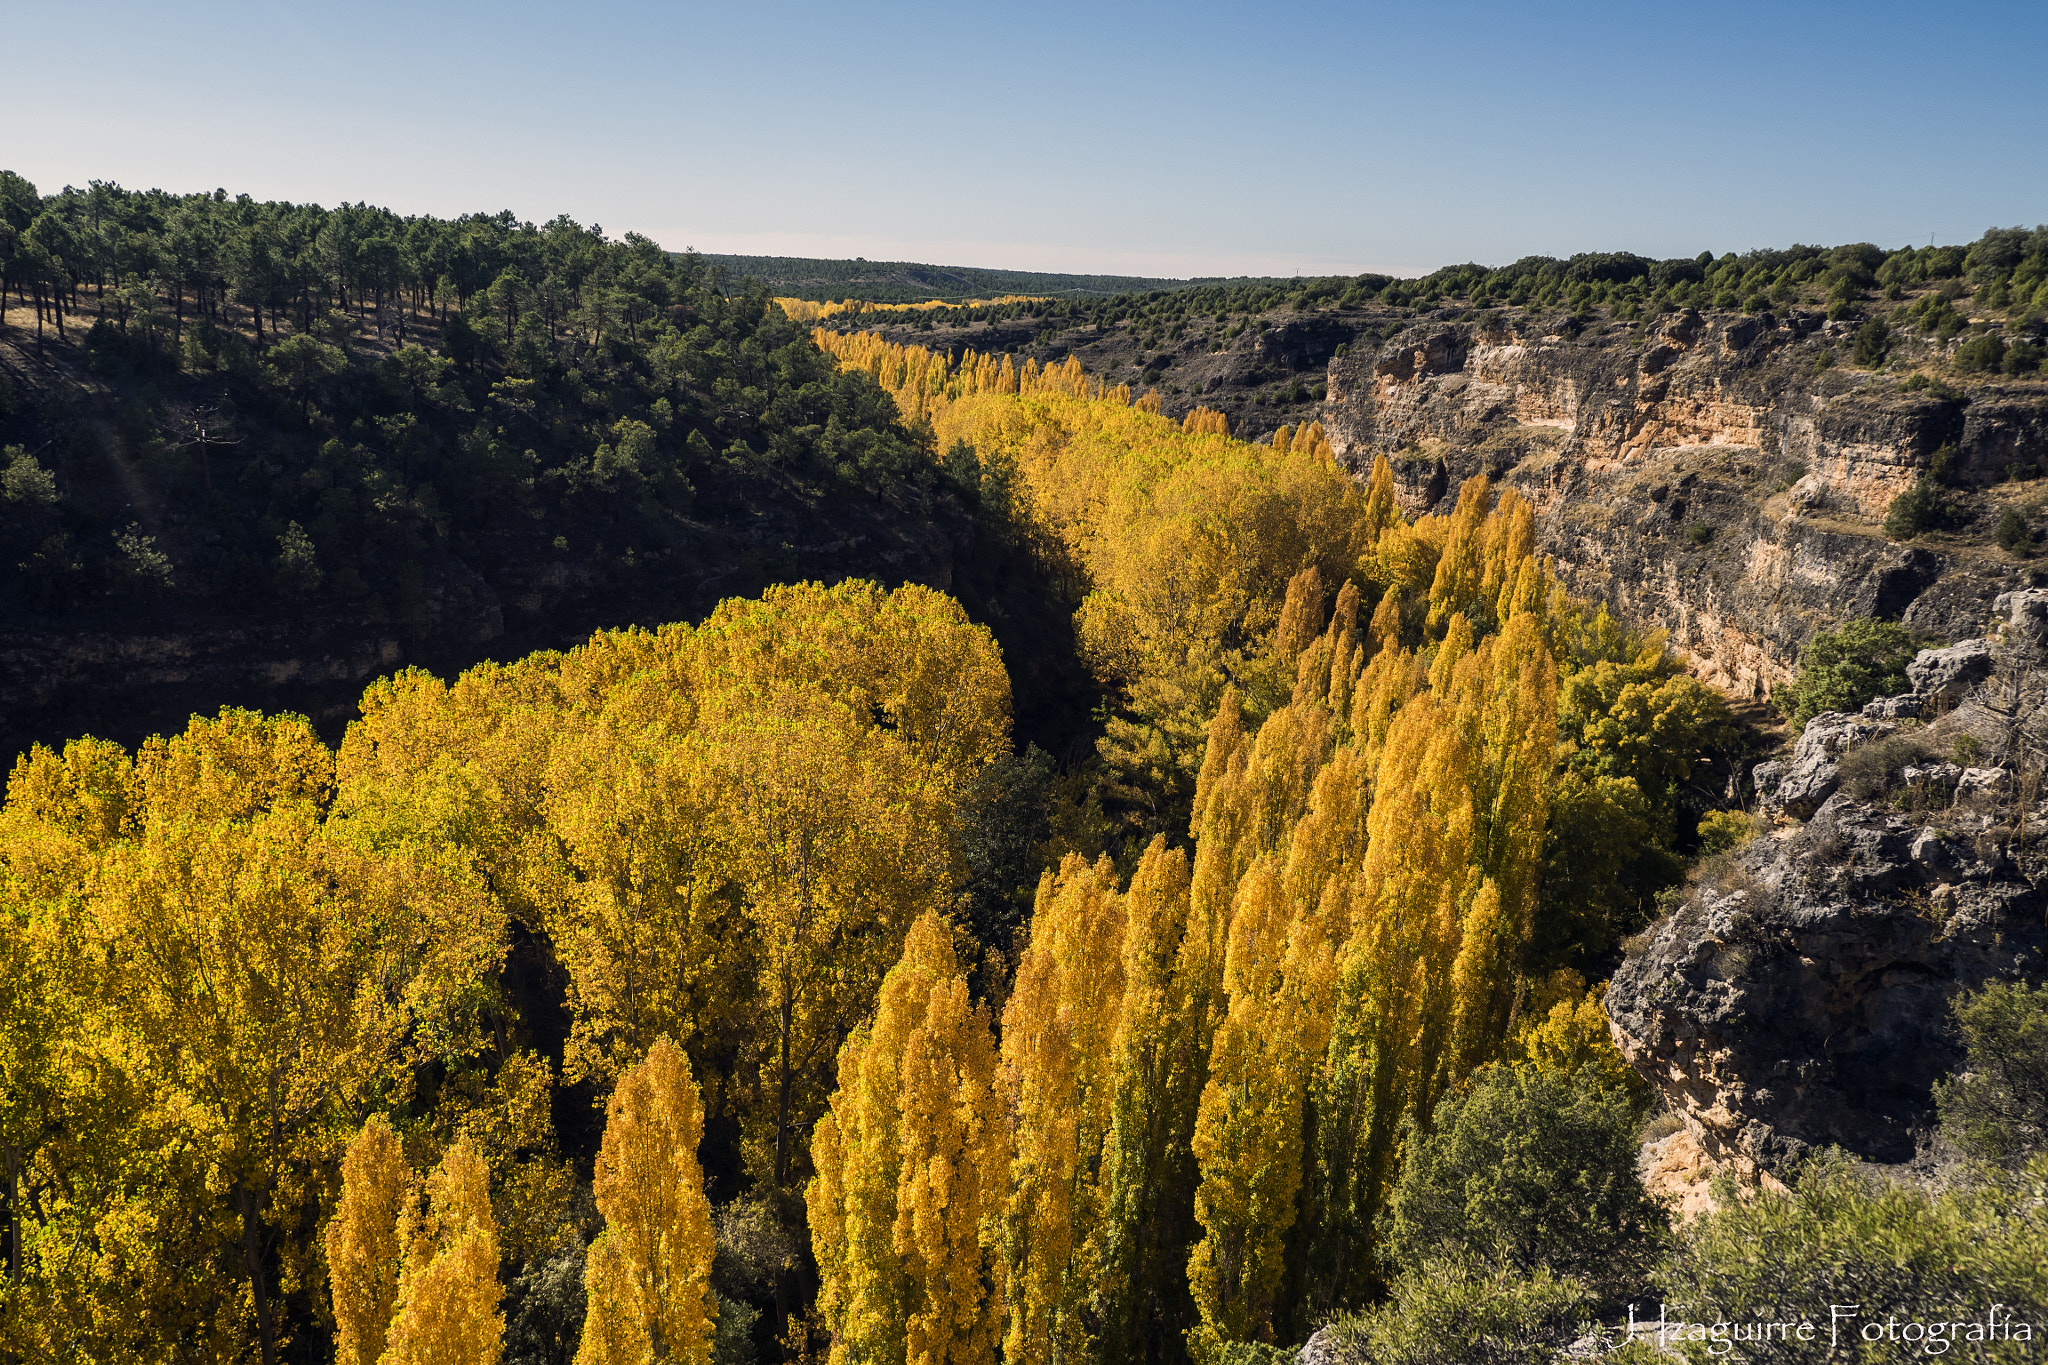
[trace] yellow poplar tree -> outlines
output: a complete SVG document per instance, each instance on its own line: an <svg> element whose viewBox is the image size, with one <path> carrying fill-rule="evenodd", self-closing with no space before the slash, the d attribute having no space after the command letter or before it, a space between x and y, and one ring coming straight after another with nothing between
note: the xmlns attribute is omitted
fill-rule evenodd
<svg viewBox="0 0 2048 1365"><path fill-rule="evenodd" d="M817 1304L832 1334L832 1365L987 1365L995 1359L1002 1304L980 1236L983 1220L994 1216L1005 1160L995 1090L996 1050L986 1012L972 1005L944 921L927 911L911 926L901 957L884 981L872 1023L853 1032L839 1053L839 1085L813 1134L812 1159L816 1173L805 1195L813 1245L823 1280Z"/></svg>
<svg viewBox="0 0 2048 1365"><path fill-rule="evenodd" d="M702 1139L703 1114L697 1087L684 1052L665 1036L658 1038L644 1061L622 1076L607 1105L607 1123L594 1175L594 1193L607 1227L587 1252L585 1283L588 1307L577 1365L633 1365L650 1360L708 1365L715 1323L709 1281L715 1242L697 1149Z"/></svg>
<svg viewBox="0 0 2048 1365"><path fill-rule="evenodd" d="M336 1331L337 1365L377 1365L383 1354L386 1338L397 1304L403 1250L399 1238L400 1217L415 1197L415 1180L396 1135L383 1115L373 1115L350 1144L342 1164L343 1192L325 1238Z"/></svg>
<svg viewBox="0 0 2048 1365"><path fill-rule="evenodd" d="M473 1145L465 1138L450 1148L426 1183L423 1200L416 1200L403 1211L397 1235L405 1251L395 1313L390 1326L382 1365L497 1365L502 1351L498 1242L489 1197L487 1167Z"/></svg>
<svg viewBox="0 0 2048 1365"><path fill-rule="evenodd" d="M1123 909L1113 869L1106 858L1093 867L1070 853L1057 874L1042 880L1026 949L1003 1021L1001 1088L1009 1110L1012 1139L1009 1191L1002 1215L1001 1264L1009 1322L1004 1342L1005 1359L1077 1360L1087 1355L1089 1332L1082 1310L1098 1280L1097 1249L1089 1240L1101 1217L1101 1159L1114 1101L1111 1050L1123 996Z"/></svg>
<svg viewBox="0 0 2048 1365"><path fill-rule="evenodd" d="M1101 1206L1091 1264L1098 1280L1093 1303L1100 1359L1116 1362L1152 1359L1187 1328L1191 1309L1186 1286L1186 1262L1195 1234L1193 1199L1196 1173L1190 1152L1207 1050L1200 952L1189 945L1191 875L1186 856L1159 837L1146 849L1124 897L1123 996L1109 1050L1112 1121L1104 1143Z"/></svg>

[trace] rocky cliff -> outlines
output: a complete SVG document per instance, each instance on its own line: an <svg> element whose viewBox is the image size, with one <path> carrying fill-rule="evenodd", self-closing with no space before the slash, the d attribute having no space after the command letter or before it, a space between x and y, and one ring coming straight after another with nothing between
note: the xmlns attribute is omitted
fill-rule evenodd
<svg viewBox="0 0 2048 1365"><path fill-rule="evenodd" d="M1861 716L1825 715L1808 724L1790 761L1761 764L1755 782L1772 829L1739 850L1704 864L1680 904L1635 941L1606 998L1614 1035L1629 1062L1661 1091L1695 1143L1715 1165L1778 1176L1811 1148L1834 1144L1875 1163L1904 1163L1928 1153L1933 1124L1932 1088L1963 1061L1948 1009L1955 994L2000 980L2048 976L2048 900L2042 889L2048 802L2040 800L2044 649L2048 591L2001 597L2002 635L1923 654L1913 670L1914 693L1872 703Z"/></svg>
<svg viewBox="0 0 2048 1365"><path fill-rule="evenodd" d="M1332 360L1324 419L1340 458L1363 470L1379 452L1391 455L1408 510L1427 510L1469 476L1483 472L1519 489L1538 506L1544 537L1573 588L1665 628L1712 681L1752 697L1789 677L1799 647L1815 630L1860 613L1900 619L1929 635L1952 639L1970 632L1998 592L2033 581L2030 567L1987 545L1990 522L2007 503L2032 501L2028 484L2048 460L2048 391L2036 380L1978 387L1967 393L1828 364L1847 324L1689 312L1636 328L1492 321L1412 326L1378 346ZM1953 533L1899 545L1879 528L1890 502L1928 471L1938 452L1952 507Z"/></svg>

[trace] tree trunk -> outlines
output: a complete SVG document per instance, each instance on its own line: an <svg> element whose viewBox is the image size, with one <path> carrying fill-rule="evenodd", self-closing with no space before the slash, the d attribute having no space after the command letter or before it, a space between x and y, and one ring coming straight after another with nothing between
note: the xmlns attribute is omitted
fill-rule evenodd
<svg viewBox="0 0 2048 1365"><path fill-rule="evenodd" d="M275 1330L257 1202L254 1193L244 1188L237 1188L236 1203L242 1219L242 1239L245 1262L250 1278L252 1299L263 1365L276 1365Z"/></svg>
<svg viewBox="0 0 2048 1365"><path fill-rule="evenodd" d="M5 1150L4 1186L0 1186L0 1196L4 1196L4 1227L7 1276L10 1283L18 1286L23 1276L21 1248L19 1197L20 1151L16 1146L10 1145Z"/></svg>
<svg viewBox="0 0 2048 1365"><path fill-rule="evenodd" d="M779 1192L786 1183L788 1170L788 1137L792 1083L793 985L786 977L782 984L779 1014L780 1029L779 1066L774 1174L775 1187Z"/></svg>

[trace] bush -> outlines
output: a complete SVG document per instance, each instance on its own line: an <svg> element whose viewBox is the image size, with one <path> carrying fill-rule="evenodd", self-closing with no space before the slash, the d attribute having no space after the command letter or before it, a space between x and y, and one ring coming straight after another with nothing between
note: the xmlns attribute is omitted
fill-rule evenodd
<svg viewBox="0 0 2048 1365"><path fill-rule="evenodd" d="M2048 361L2048 352L2038 345L2024 341L2015 343L2008 348L2000 364L2003 374L2016 376L2037 373L2044 367L2044 361Z"/></svg>
<svg viewBox="0 0 2048 1365"><path fill-rule="evenodd" d="M1698 823L1699 851L1702 856L1710 856L1739 848L1755 837L1758 831L1756 819L1745 812L1732 810L1709 811Z"/></svg>
<svg viewBox="0 0 2048 1365"><path fill-rule="evenodd" d="M1858 365L1868 368L1875 368L1883 363L1888 352L1890 340L1890 328L1882 318L1872 318L1859 326L1854 339L1854 359Z"/></svg>
<svg viewBox="0 0 2048 1365"><path fill-rule="evenodd" d="M1704 546L1712 540L1714 533L1713 527L1704 523L1694 522L1687 529L1687 541L1694 546Z"/></svg>
<svg viewBox="0 0 2048 1365"><path fill-rule="evenodd" d="M1569 1074L1498 1065L1480 1071L1465 1093L1451 1096L1438 1105L1430 1133L1409 1139L1409 1152L1385 1219L1387 1256L1396 1265L1415 1273L1445 1255L1529 1277L1542 1268L1578 1280L1598 1301L1614 1303L1644 1282L1661 1249L1667 1226L1665 1210L1647 1193L1638 1170L1638 1137L1643 1116L1639 1102L1591 1066Z"/></svg>
<svg viewBox="0 0 2048 1365"><path fill-rule="evenodd" d="M1326 1339L1335 1360L1350 1365L1549 1365L1563 1348L1591 1329L1590 1301L1582 1285L1540 1269L1525 1277L1506 1271L1480 1271L1456 1262L1431 1262L1395 1280L1388 1304L1337 1317L1328 1326Z"/></svg>
<svg viewBox="0 0 2048 1365"><path fill-rule="evenodd" d="M1955 367L1965 373L1998 372L2006 353L2003 337L1995 332L1986 332L1960 345L1953 358Z"/></svg>
<svg viewBox="0 0 2048 1365"><path fill-rule="evenodd" d="M1914 635L1899 624L1867 618L1846 623L1838 631L1817 633L1801 652L1799 670L1792 684L1777 697L1780 708L1795 728L1802 728L1812 716L1831 711L1855 711L1874 698L1908 690L1904 671L1921 647Z"/></svg>
<svg viewBox="0 0 2048 1365"><path fill-rule="evenodd" d="M1907 490L1896 497L1888 507L1882 526L1885 535L1892 540L1909 540L1926 530L1939 526L1946 518L1946 505L1935 482L1924 476Z"/></svg>
<svg viewBox="0 0 2048 1365"><path fill-rule="evenodd" d="M1996 543L2003 549L2016 555L2027 555L2031 553L2033 534L2027 523L2025 516L2016 508L2008 506L2002 511L1995 534Z"/></svg>
<svg viewBox="0 0 2048 1365"><path fill-rule="evenodd" d="M1877 800L1889 791L1905 767L1926 762L1932 754L1923 731L1909 730L1855 748L1843 756L1838 766L1839 784L1855 799L1867 802Z"/></svg>
<svg viewBox="0 0 2048 1365"><path fill-rule="evenodd" d="M1969 1342L1968 1324L1983 1321L1991 1304L2004 1305L2002 1321L2037 1321L2048 1306L2048 1212L2035 1193L2048 1176L2048 1159L2038 1159L2022 1179L1995 1179L1940 1194L1861 1175L1839 1154L1824 1154L1802 1167L1790 1193L1739 1192L1726 1182L1718 1187L1720 1209L1687 1228L1660 1280L1667 1302L1684 1305L1687 1320L1707 1324L1719 1339L1685 1345L1688 1358L1768 1360L1774 1365L1814 1365L1850 1357L1830 1348L1830 1304L1857 1314L1840 1322L1840 1331L1861 1342L1865 1326L1912 1323L1940 1326L1943 1339L1853 1358L1885 1361L1943 1354L1953 1342ZM1955 1353L1974 1361L2015 1362L2038 1359L2039 1342L1999 1341L1992 1337ZM1762 1322L1817 1321L1812 1339L1750 1344Z"/></svg>
<svg viewBox="0 0 2048 1365"><path fill-rule="evenodd" d="M2014 1165L2027 1156L2048 1151L2048 984L2031 990L2024 983L1993 983L1974 993L1959 995L1952 1010L1965 1038L1967 1059L1962 1074L1937 1088L1936 1098L1945 1134L1965 1153L1982 1160Z"/></svg>

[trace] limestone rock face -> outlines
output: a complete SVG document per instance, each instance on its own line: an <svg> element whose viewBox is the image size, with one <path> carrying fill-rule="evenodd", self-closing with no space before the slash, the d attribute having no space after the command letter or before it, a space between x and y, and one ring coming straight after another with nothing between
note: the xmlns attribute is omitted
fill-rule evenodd
<svg viewBox="0 0 2048 1365"><path fill-rule="evenodd" d="M1918 816L1871 807L1839 791L1825 800L1806 827L1756 839L1734 855L1730 869L1649 930L1614 977L1606 1002L1614 1037L1631 1064L1661 1090L1709 1158L1745 1170L1777 1174L1813 1147L1836 1143L1866 1160L1891 1163L1910 1160L1924 1146L1933 1117L1931 1089L1963 1060L1948 1012L1953 995L1998 979L2039 979L2045 969L2044 899L2021 864L2034 856L2013 841L2014 811L1966 804ZM2048 825L2048 807L2027 814L2032 839Z"/></svg>
<svg viewBox="0 0 2048 1365"><path fill-rule="evenodd" d="M1321 418L1339 458L1360 472L1388 454L1406 513L1429 511L1471 475L1483 473L1522 492L1537 508L1539 537L1573 591L1609 602L1629 620L1663 627L1709 681L1754 698L1791 678L1799 649L1813 632L1863 614L1898 620L1943 640L1973 634L2000 593L2033 588L2022 566L1885 538L1879 525L1892 500L1920 479L1936 449L1954 449L1946 477L1966 487L2000 481L2009 461L2028 467L2048 457L2048 405L2032 386L1976 390L1966 400L1905 393L1867 374L1815 370L1813 360L1830 342L1821 319L1797 314L1780 319L1686 313L1634 333L1613 327L1577 333L1560 319L1514 318L1482 324L1419 320L1374 348L1359 345L1331 361ZM2048 635L2048 593L2030 609Z"/></svg>
<svg viewBox="0 0 2048 1365"><path fill-rule="evenodd" d="M1789 764L1759 765L1759 772L1753 777L1762 805L1769 813L1782 813L1802 819L1811 818L1837 787L1839 757L1853 746L1894 732L1898 727L1888 721L1832 712L1813 717L1806 725ZM1773 770L1767 774L1760 772L1765 766Z"/></svg>
<svg viewBox="0 0 2048 1365"><path fill-rule="evenodd" d="M1961 700L1973 686L1990 676L1994 665L1991 640L1979 638L1962 641L1946 648L1923 650L1905 670L1915 694L1926 702L1946 709Z"/></svg>
<svg viewBox="0 0 2048 1365"><path fill-rule="evenodd" d="M1993 600L1993 614L2004 623L2004 632L2008 641L2023 642L2038 647L2048 642L2048 589L2035 588L2003 593Z"/></svg>

